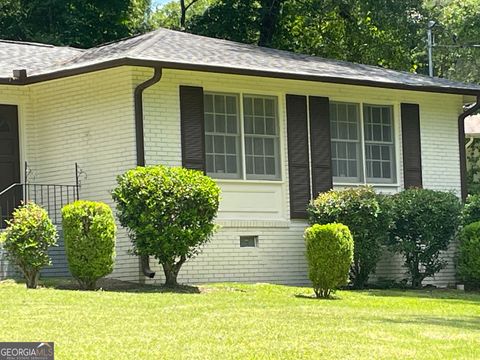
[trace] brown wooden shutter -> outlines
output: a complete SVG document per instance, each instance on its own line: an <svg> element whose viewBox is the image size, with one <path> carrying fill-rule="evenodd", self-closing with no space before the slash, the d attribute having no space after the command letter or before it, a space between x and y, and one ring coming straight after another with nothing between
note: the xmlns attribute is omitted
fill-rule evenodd
<svg viewBox="0 0 480 360"><path fill-rule="evenodd" d="M287 135L289 175L290 207L290 212L291 218L297 218L302 219L307 218L307 213L306 208L311 198L310 187L310 173L308 143L307 106L307 99L305 96L291 95L286 95L287 115Z"/></svg>
<svg viewBox="0 0 480 360"><path fill-rule="evenodd" d="M422 174L421 151L420 122L419 104L413 104L401 103L401 110L402 134L403 161L404 183L404 188L417 187L422 187Z"/></svg>
<svg viewBox="0 0 480 360"><path fill-rule="evenodd" d="M204 113L204 103L203 88L199 87L184 86L180 86L180 103L181 127L182 167L204 171L206 171L205 148Z"/></svg>
<svg viewBox="0 0 480 360"><path fill-rule="evenodd" d="M309 101L310 129L310 133L312 180L312 187L313 197L317 197L320 192L324 192L333 188L332 171L331 148L330 123L329 110L329 99L325 97L320 97L310 96Z"/></svg>

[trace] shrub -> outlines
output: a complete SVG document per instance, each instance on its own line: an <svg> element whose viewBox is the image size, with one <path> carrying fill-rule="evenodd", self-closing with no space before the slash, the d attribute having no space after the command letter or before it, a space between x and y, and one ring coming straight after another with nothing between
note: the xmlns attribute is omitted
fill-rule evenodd
<svg viewBox="0 0 480 360"><path fill-rule="evenodd" d="M460 233L459 240L459 252L457 262L457 268L459 274L467 285L477 288L480 286L480 221L469 224L464 227Z"/></svg>
<svg viewBox="0 0 480 360"><path fill-rule="evenodd" d="M465 225L480 221L480 195L469 195L466 200L466 202L462 212L462 223Z"/></svg>
<svg viewBox="0 0 480 360"><path fill-rule="evenodd" d="M447 250L449 244L455 235L459 225L461 205L459 200L453 193L422 189L408 189L393 196L393 216L394 220L389 237L389 246L391 250L404 256L407 270L413 287L420 287L424 279L435 274L446 266L446 262L440 258L441 251Z"/></svg>
<svg viewBox="0 0 480 360"><path fill-rule="evenodd" d="M166 277L165 286L177 286L177 277L183 263L198 253L201 246L209 240L215 229L214 220L218 211L220 190L213 180L199 171L185 169L180 167L150 166L133 168L117 178L118 184L112 195L117 204L118 217L122 225L129 229L135 255L143 255L154 256L162 266Z"/></svg>
<svg viewBox="0 0 480 360"><path fill-rule="evenodd" d="M333 190L320 194L308 208L309 220L311 224L341 223L347 226L351 232L355 243L354 256L354 261L351 267L351 280L355 288L363 288L367 282L370 274L374 272L381 254L381 245L386 241L387 233L390 222L389 197L376 194L372 187L358 187L344 190Z"/></svg>
<svg viewBox="0 0 480 360"><path fill-rule="evenodd" d="M84 289L95 289L97 280L111 273L113 270L115 258L115 245L116 227L115 222L111 208L104 203L88 201L77 201L67 205L62 210L62 220L65 242L65 247L69 268L72 275Z"/></svg>
<svg viewBox="0 0 480 360"><path fill-rule="evenodd" d="M56 228L52 223L45 209L33 203L28 203L17 208L13 213L13 219L7 222L7 229L0 236L0 241L7 252L8 258L19 267L26 280L26 284L27 288L36 288L38 284L38 279L42 268L52 263L48 254L48 250L50 246L55 246L57 239L57 233Z"/></svg>
<svg viewBox="0 0 480 360"><path fill-rule="evenodd" d="M316 224L306 229L305 233L306 253L309 270L309 277L313 284L314 291L317 297L325 298L330 296L331 291L342 285L347 285L349 269L353 259L354 244L352 236L347 226L340 224L332 223L334 224L320 225Z"/></svg>

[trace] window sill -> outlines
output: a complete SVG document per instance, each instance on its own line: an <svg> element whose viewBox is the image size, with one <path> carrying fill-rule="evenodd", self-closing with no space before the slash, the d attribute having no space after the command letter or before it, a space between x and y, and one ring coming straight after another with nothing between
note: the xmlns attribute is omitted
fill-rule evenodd
<svg viewBox="0 0 480 360"><path fill-rule="evenodd" d="M347 183L337 182L333 182L333 186L347 186L354 187L363 186L382 187L390 187L393 188L402 186L398 183Z"/></svg>
<svg viewBox="0 0 480 360"><path fill-rule="evenodd" d="M284 180L258 180L238 179L229 179L213 178L217 183L244 184L262 184L279 185L284 184Z"/></svg>

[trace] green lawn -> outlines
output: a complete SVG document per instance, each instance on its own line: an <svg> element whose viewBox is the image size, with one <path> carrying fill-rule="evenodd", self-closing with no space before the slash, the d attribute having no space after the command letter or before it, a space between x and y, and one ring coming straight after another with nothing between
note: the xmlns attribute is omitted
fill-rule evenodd
<svg viewBox="0 0 480 360"><path fill-rule="evenodd" d="M390 291L338 292L335 300L318 300L306 297L311 294L310 289L259 284L255 285L225 284L202 287L202 293L162 293L155 290L135 291L108 291L86 292L48 288L27 291L23 285L10 282L0 283L0 341L55 341L56 359L231 359L298 359L302 358L327 359L413 358L418 359L461 358L480 359L480 295L470 295L452 291L414 292Z"/></svg>

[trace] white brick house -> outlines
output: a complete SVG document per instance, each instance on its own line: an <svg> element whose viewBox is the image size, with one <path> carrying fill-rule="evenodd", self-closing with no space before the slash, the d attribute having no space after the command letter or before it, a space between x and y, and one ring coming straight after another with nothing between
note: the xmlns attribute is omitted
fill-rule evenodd
<svg viewBox="0 0 480 360"><path fill-rule="evenodd" d="M81 176L80 198L107 202L113 206L109 191L115 186L116 176L137 165L161 164L202 168L217 181L223 191L218 220L222 228L199 256L184 266L178 280L183 282L244 281L303 283L307 281L302 234L305 228L304 209L312 195L329 188L372 184L380 191L393 193L412 185L441 190L452 190L462 196L463 141L463 106L476 102L480 87L367 66L333 61L160 29L151 33L93 49L82 50L16 42L0 42L0 191L15 183L25 183L27 176L40 184L68 184L73 182L73 164L77 162L86 176ZM113 277L132 281L162 281L160 270L153 280L144 277L139 259L127 253L131 243L122 229L117 240L117 261ZM402 278L404 269L387 254L377 270L376 278ZM439 285L455 283L455 271L451 260L450 265L431 281ZM2 138L2 124L11 131ZM26 161L32 173L27 175L23 166Z"/></svg>

